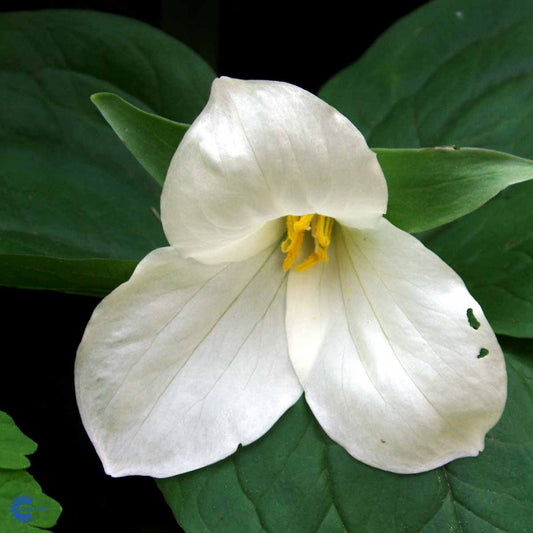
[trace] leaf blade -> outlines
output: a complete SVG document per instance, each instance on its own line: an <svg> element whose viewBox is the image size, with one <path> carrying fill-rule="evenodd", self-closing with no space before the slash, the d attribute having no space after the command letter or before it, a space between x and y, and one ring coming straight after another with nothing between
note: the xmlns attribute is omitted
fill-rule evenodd
<svg viewBox="0 0 533 533"><path fill-rule="evenodd" d="M30 464L26 456L34 453L38 445L21 432L12 419L7 413L0 411L0 503L0 529L4 532L8 533L24 531L30 532L35 530L34 527L48 529L55 525L62 511L61 506L54 500L43 493L41 488L31 475L25 470ZM28 510L28 506L32 506L35 510Z"/></svg>
<svg viewBox="0 0 533 533"><path fill-rule="evenodd" d="M525 0L491 0L482 4L474 1L439 0L421 7L386 31L359 60L335 76L323 86L319 95L353 121L365 136L370 145L386 147L475 146L512 153L525 157L533 157L531 145L526 139L531 139L533 103L530 90L532 75L530 61L533 45L530 38L533 21L533 5Z"/></svg>
<svg viewBox="0 0 533 533"><path fill-rule="evenodd" d="M452 223L420 236L425 245L436 253L460 275L473 295L483 308L485 314L496 332L516 337L533 337L533 213L531 209L531 200L533 196L533 183L526 182L507 189L481 209Z"/></svg>
<svg viewBox="0 0 533 533"><path fill-rule="evenodd" d="M111 93L98 93L90 97L93 102L127 148L157 182L162 186L164 182L167 170L171 159L188 128L187 124L178 123L144 111L135 107L118 96Z"/></svg>
<svg viewBox="0 0 533 533"><path fill-rule="evenodd" d="M389 191L389 202L386 216L391 222L405 231L412 232L424 231L452 221L478 208L503 189L514 184L533 179L533 161L495 151L473 148L456 149L452 146L432 149L374 149L386 178Z"/></svg>
<svg viewBox="0 0 533 533"><path fill-rule="evenodd" d="M214 73L199 57L180 43L147 25L124 17L80 10L44 10L36 12L5 13L0 16L2 54L0 60L1 95L5 108L0 152L3 166L2 187L5 192L0 202L0 255L5 255L5 271L0 270L0 283L11 286L27 286L29 269L37 265L35 258L42 257L51 275L55 260L59 275L66 277L65 262L88 260L86 271L94 260L137 261L154 248L166 245L158 214L160 188L128 153L90 101L90 95L102 91L113 91L147 113L157 113L186 122L192 121L205 105ZM94 286L86 288L88 294L100 294L109 288L109 281L92 276ZM53 276L44 277L36 270L34 279L43 281L34 288L48 289ZM124 269L118 268L112 277L121 282ZM21 279L16 281L17 265L21 272Z"/></svg>

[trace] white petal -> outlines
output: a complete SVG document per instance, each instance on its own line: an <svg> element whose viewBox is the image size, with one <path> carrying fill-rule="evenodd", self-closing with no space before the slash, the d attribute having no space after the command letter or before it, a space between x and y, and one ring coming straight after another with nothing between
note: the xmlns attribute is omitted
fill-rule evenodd
<svg viewBox="0 0 533 533"><path fill-rule="evenodd" d="M354 457L372 466L399 473L415 473L435 468L456 458L476 455L484 448L484 435L501 417L506 397L506 375L503 355L493 332L479 307L455 272L414 238L383 220L377 229L364 232L337 226L329 263L302 273L290 273L287 306L287 330L291 360L305 391L307 401L325 431ZM477 329L469 326L467 309L471 309L481 326ZM482 347L490 352L484 358L478 358Z"/></svg>
<svg viewBox="0 0 533 533"><path fill-rule="evenodd" d="M112 293L95 310L79 348L75 369L77 397L82 419L108 474L115 476L135 474L165 477L200 468L231 455L240 443L247 444L262 436L301 395L301 388L289 361L284 323L286 276L281 267L281 253L276 246L245 262L213 267L182 259L173 248L165 248L154 251L142 261L130 280Z"/></svg>
<svg viewBox="0 0 533 533"><path fill-rule="evenodd" d="M209 102L183 139L171 163L163 190L161 207L163 226L169 242L188 256L206 262L239 260L252 255L280 238L284 228L278 224L278 231L264 224L289 214L298 215L318 213L336 218L339 222L360 228L374 227L386 209L387 197L386 182L375 155L368 147L361 133L339 112L315 96L300 88L286 83L269 81L247 81L221 78L214 81ZM241 246L238 242L245 239L248 243ZM249 240L257 245L249 249Z"/></svg>

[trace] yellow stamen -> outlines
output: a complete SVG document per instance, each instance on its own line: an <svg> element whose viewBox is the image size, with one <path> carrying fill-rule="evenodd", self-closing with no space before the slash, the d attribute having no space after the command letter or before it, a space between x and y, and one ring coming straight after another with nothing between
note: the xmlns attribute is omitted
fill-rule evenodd
<svg viewBox="0 0 533 533"><path fill-rule="evenodd" d="M309 214L311 215L296 216L292 215L287 216L287 238L281 243L281 249L286 255L283 265L284 270L289 270L293 265L300 254L301 248L303 244L306 231L311 230L311 234L314 240L315 248L308 258L295 266L295 270L299 272L306 270L319 262L328 262L327 249L330 243L334 220L331 218L320 215Z"/></svg>
<svg viewBox="0 0 533 533"><path fill-rule="evenodd" d="M306 231L310 226L313 220L314 216L313 214L309 214L311 215L306 215L298 217L293 217L297 219L294 223L294 230L298 232L299 231Z"/></svg>

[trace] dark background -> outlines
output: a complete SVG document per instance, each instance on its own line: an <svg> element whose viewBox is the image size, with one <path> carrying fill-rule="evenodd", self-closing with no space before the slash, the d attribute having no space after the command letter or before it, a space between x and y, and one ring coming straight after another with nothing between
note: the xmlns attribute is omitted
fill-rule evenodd
<svg viewBox="0 0 533 533"><path fill-rule="evenodd" d="M55 529L56 533L106 530L120 532L164 532L181 531L151 478L133 477L115 479L106 476L80 421L74 396L73 369L77 346L98 299L43 291L0 289L3 309L3 346L0 395L0 409L11 415L23 432L38 443L39 449L31 458L30 472L40 484L44 492L58 501L63 506L63 513ZM293 83L315 92L332 76L358 58L391 24L423 3L411 1L393 4L332 1L313 5L307 2L268 2L196 0L153 0L136 4L123 0L48 1L34 2L7 0L2 7L3 11L28 10L51 8L84 8L120 14L144 21L178 37L202 55L215 69L217 73L234 77L281 80Z"/></svg>

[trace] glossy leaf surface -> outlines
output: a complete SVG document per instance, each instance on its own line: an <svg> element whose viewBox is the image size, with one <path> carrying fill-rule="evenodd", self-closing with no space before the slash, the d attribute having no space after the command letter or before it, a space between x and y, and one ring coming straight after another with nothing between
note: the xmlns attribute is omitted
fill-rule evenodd
<svg viewBox="0 0 533 533"><path fill-rule="evenodd" d="M197 55L174 39L145 24L118 16L86 11L36 11L4 14L0 17L0 71L1 99L4 104L1 154L3 195L0 203L2 268L0 274L0 283L18 287L55 288L63 286L36 270L34 280L28 283L28 273L43 259L47 269L52 272L57 261L58 278L68 276L67 285L76 285L76 292L101 295L110 289L109 279L125 280L123 260L137 261L153 249L166 243L158 216L160 188L131 156L89 100L95 92L112 91L149 113L157 113L181 122L191 122L205 105L214 73ZM92 273L89 263L69 275L64 263L70 260L106 261L103 279Z"/></svg>

